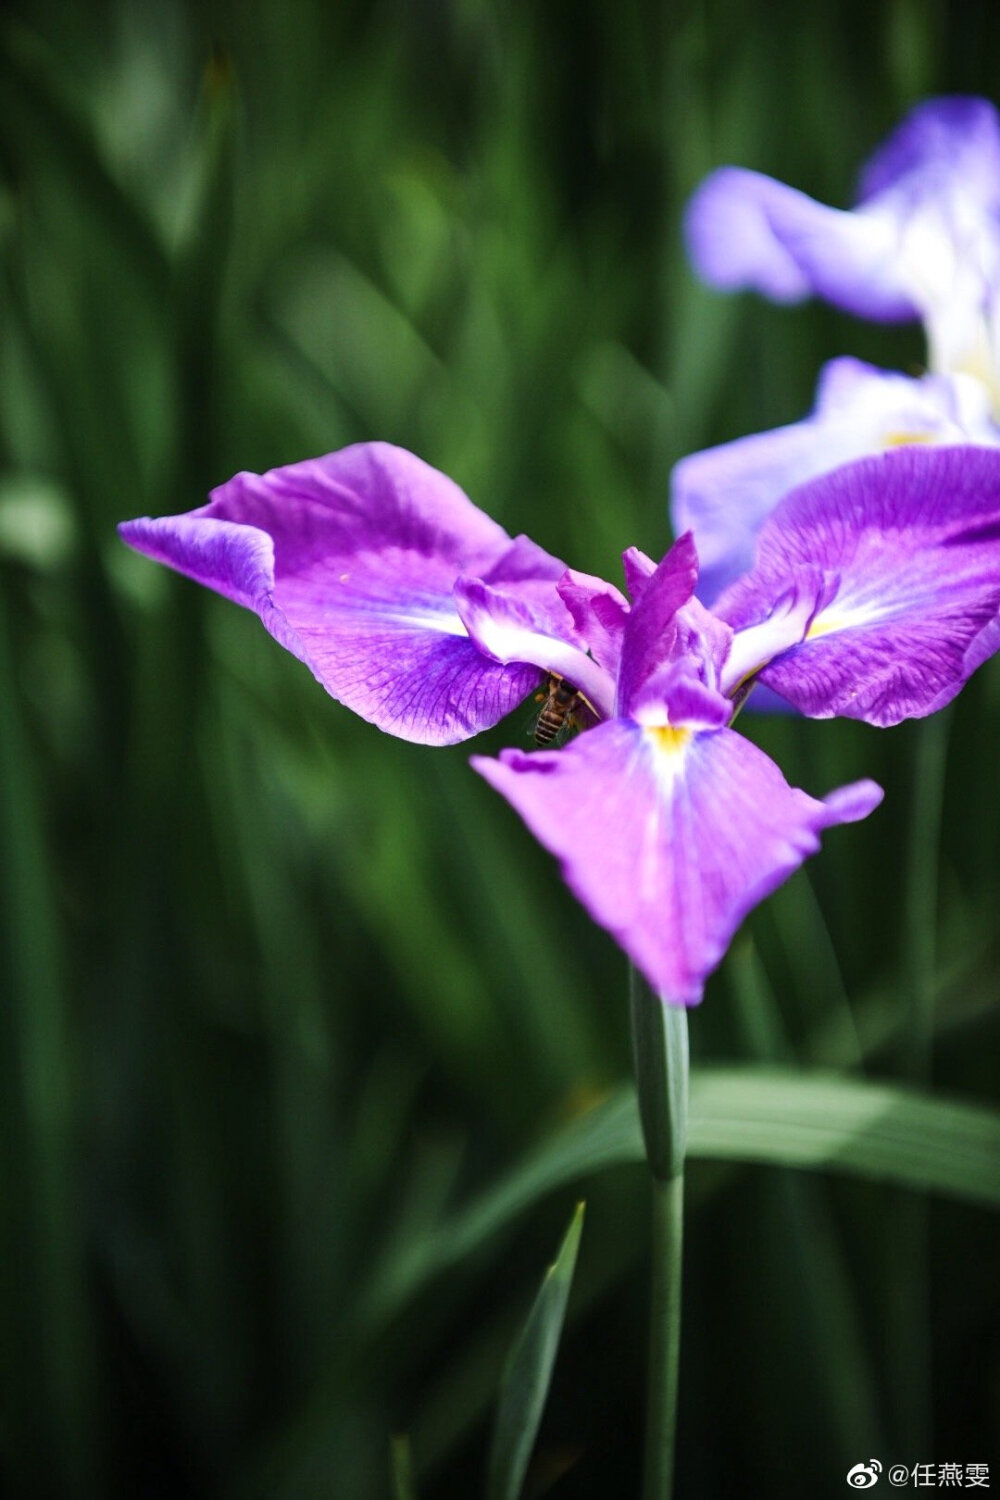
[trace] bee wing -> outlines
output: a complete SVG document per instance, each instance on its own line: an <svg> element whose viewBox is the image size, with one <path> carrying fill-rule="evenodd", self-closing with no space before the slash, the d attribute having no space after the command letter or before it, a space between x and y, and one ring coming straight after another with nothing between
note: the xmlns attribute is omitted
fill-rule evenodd
<svg viewBox="0 0 1000 1500"><path fill-rule="evenodd" d="M592 728L600 722L600 717L584 697L580 694L570 716L574 729L581 731Z"/></svg>

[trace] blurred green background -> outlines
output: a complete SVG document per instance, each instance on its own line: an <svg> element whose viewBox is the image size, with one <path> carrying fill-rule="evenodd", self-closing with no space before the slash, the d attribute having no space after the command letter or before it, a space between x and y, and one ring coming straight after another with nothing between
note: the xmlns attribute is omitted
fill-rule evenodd
<svg viewBox="0 0 1000 1500"><path fill-rule="evenodd" d="M579 1267L529 1493L589 1497L635 1493L645 1364L646 1194L640 1167L617 1168L551 1194L410 1295L379 1301L377 1287L454 1209L628 1075L625 966L500 799L467 769L467 749L433 751L391 741L340 708L244 613L126 551L113 532L120 518L187 510L239 468L264 469L375 436L404 444L449 473L491 514L581 568L616 579L623 546L666 549L668 471L683 452L803 415L822 360L846 352L912 370L923 357L920 330L869 327L815 305L786 311L700 289L683 261L679 212L704 172L731 159L846 203L857 167L907 107L929 92L996 89L1000 9L929 1L498 4L477 0L383 0L379 3L13 0L0 29L0 891L0 1474L5 1494L49 1496L388 1496L390 1434L409 1434L421 1497L481 1494L491 1408L504 1358L578 1195L589 1201ZM994 1220L984 1209L835 1178L695 1161L690 1170L678 1495L838 1495L857 1460L1000 1461L1000 1317ZM882 781L887 802L868 823L842 832L746 925L691 1025L694 1061L772 1062L912 1079L980 1100L997 1094L1000 670L991 662L945 716L885 733L853 724L743 720L795 781L817 794L860 774ZM526 743L528 708L476 745ZM932 1058L913 1008L934 1006Z"/></svg>

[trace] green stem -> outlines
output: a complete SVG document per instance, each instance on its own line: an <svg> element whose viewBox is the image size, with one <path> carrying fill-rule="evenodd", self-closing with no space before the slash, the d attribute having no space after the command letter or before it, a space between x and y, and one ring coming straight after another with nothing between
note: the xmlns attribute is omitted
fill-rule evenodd
<svg viewBox="0 0 1000 1500"><path fill-rule="evenodd" d="M647 1422L643 1485L644 1500L670 1500L673 1483L681 1314L684 1177L682 1173L668 1180L653 1178L652 1233L651 1320L647 1390Z"/></svg>
<svg viewBox="0 0 1000 1500"><path fill-rule="evenodd" d="M651 1321L643 1492L644 1500L670 1500L673 1482L681 1311L684 1169L688 1100L688 1046L686 1010L659 997L635 970L631 971L630 1002L633 1054L639 1109L652 1188L651 1276Z"/></svg>

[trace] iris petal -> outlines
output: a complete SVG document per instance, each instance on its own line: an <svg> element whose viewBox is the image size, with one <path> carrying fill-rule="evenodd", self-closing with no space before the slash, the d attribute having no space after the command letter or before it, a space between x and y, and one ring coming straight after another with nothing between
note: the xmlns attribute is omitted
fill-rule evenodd
<svg viewBox="0 0 1000 1500"><path fill-rule="evenodd" d="M867 816L883 795L872 782L860 782L820 802L788 785L773 762L747 740L727 729L701 734L682 729L642 727L628 720L598 725L558 752L505 751L498 762L474 756L472 764L515 808L538 839L560 860L566 881L594 919L607 929L660 993L680 1004L699 1002L707 975L717 966L744 916L818 849L821 829Z"/></svg>
<svg viewBox="0 0 1000 1500"><path fill-rule="evenodd" d="M728 289L753 288L778 301L796 301L813 292L860 316L891 321L921 316L927 328L932 369L973 374L985 383L1000 410L1000 118L988 100L946 96L925 102L909 114L862 173L860 202L852 212L838 212L766 176L738 168L723 168L709 176L691 199L685 223L692 262L707 282Z"/></svg>
<svg viewBox="0 0 1000 1500"><path fill-rule="evenodd" d="M537 615L527 600L515 593L492 588L481 580L462 578L455 584L454 596L460 615L478 649L499 663L529 662L546 671L566 678L581 691L601 717L610 717L614 706L614 681L611 675L590 658L581 644L573 644L574 626L566 606L561 632L550 631L546 620Z"/></svg>
<svg viewBox="0 0 1000 1500"><path fill-rule="evenodd" d="M767 620L787 593L789 579L807 578L822 569L827 585L813 616L804 623L805 639L782 652L760 673L760 680L814 718L842 715L884 726L936 711L952 699L973 670L997 647L1000 606L1000 450L972 447L955 448L904 448L845 466L796 490L782 502L760 533L756 568L722 596L716 611L740 633Z"/></svg>
<svg viewBox="0 0 1000 1500"><path fill-rule="evenodd" d="M870 159L860 175L858 201L864 203L897 190L929 194L936 182L939 195L961 184L967 194L989 208L1000 209L1000 125L995 107L987 100L973 96L952 95L929 99L912 110Z"/></svg>
<svg viewBox="0 0 1000 1500"><path fill-rule="evenodd" d="M779 302L796 302L814 293L859 316L888 321L908 320L919 315L898 258L898 227L892 215L882 212L878 206L854 212L835 210L763 174L734 167L724 167L711 174L696 191L686 212L685 229L689 254L695 268L708 283L726 290L753 289Z"/></svg>
<svg viewBox="0 0 1000 1500"><path fill-rule="evenodd" d="M387 444L373 442L260 475L241 474L212 493L210 504L185 516L128 522L119 529L128 544L257 612L270 633L307 665L330 694L387 732L421 743L442 744L460 741L497 722L530 692L540 679L539 668L519 662L503 665L484 656L468 637L451 592L461 572L516 579L539 613L565 611L554 587L565 566L523 538L512 543L504 530L473 505L455 483L411 454Z"/></svg>
<svg viewBox="0 0 1000 1500"><path fill-rule="evenodd" d="M618 712L628 715L634 699L649 678L675 654L678 636L676 617L680 609L691 599L697 579L698 560L692 537L685 533L669 550L643 588L628 617L623 639L618 684Z"/></svg>
<svg viewBox="0 0 1000 1500"><path fill-rule="evenodd" d="M568 569L557 585L559 594L571 615L576 628L586 643L595 661L615 678L618 672L623 638L630 606L616 587L595 577Z"/></svg>

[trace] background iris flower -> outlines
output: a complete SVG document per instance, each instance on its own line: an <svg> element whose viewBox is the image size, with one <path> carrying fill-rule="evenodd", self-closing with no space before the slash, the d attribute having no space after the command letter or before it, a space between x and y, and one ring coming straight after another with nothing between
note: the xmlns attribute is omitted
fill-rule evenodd
<svg viewBox="0 0 1000 1500"><path fill-rule="evenodd" d="M708 177L691 200L685 221L693 264L710 284L731 289L753 288L779 301L795 302L813 293L861 317L893 322L921 318L927 330L931 367L938 372L969 372L984 381L997 405L1000 337L1000 122L991 103L978 98L947 97L927 101L912 111L863 169L855 209L847 212L821 205L805 194L756 172L725 166Z"/></svg>
<svg viewBox="0 0 1000 1500"><path fill-rule="evenodd" d="M694 529L702 561L701 595L709 599L750 566L759 525L789 488L854 458L905 443L997 443L997 296L1000 291L1000 123L991 103L969 97L928 101L913 111L866 166L855 211L837 211L759 173L726 166L709 175L693 196L686 215L687 242L694 266L709 283L725 288L751 287L781 301L796 301L812 292L863 317L888 320L924 318L933 374L919 378L881 370L849 357L831 361L821 373L814 412L802 421L689 455L678 463L672 475L672 513L677 530Z"/></svg>
<svg viewBox="0 0 1000 1500"><path fill-rule="evenodd" d="M865 816L882 798L873 782L858 782L819 802L789 786L772 760L729 727L750 686L759 679L809 716L845 715L885 726L942 707L1000 642L1000 454L984 448L906 449L845 467L795 490L764 524L753 571L727 591L712 614L694 599L698 555L685 534L657 567L634 548L624 555L631 604L611 585L569 570L525 537L511 541L452 481L406 451L385 444L364 444L260 476L240 473L191 515L126 522L120 530L127 543L256 611L271 634L308 665L328 692L389 733L430 745L455 742L497 722L549 673L567 679L585 698L591 727L565 749L474 760L475 767L516 807L537 837L560 858L567 881L595 919L610 931L660 995L694 1004L745 914L816 850L822 828Z"/></svg>

